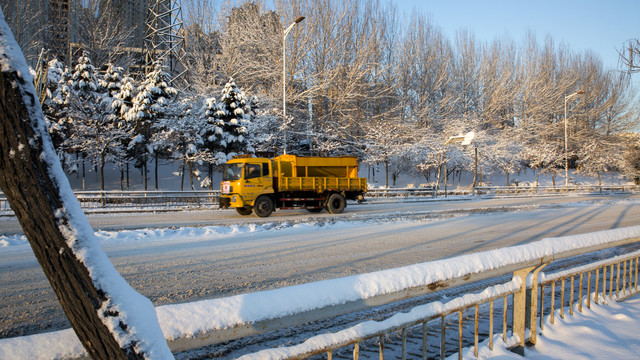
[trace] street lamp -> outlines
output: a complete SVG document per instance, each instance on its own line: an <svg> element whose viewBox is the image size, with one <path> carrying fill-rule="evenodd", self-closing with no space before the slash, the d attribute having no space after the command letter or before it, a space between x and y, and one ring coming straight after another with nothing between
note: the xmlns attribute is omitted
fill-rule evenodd
<svg viewBox="0 0 640 360"><path fill-rule="evenodd" d="M286 154L287 141L286 122L286 38L288 34L293 28L297 24L304 20L306 18L302 16L294 20L294 22L289 25L284 31L283 36L283 47L282 51L283 57L283 74L282 78L283 84L283 115L284 137L284 154Z"/></svg>
<svg viewBox="0 0 640 360"><path fill-rule="evenodd" d="M567 101L571 98L577 95L583 94L585 92L581 90L576 92L569 95L565 96L564 107L564 127L565 145L564 143L565 151L565 187L568 187L568 133L567 110Z"/></svg>

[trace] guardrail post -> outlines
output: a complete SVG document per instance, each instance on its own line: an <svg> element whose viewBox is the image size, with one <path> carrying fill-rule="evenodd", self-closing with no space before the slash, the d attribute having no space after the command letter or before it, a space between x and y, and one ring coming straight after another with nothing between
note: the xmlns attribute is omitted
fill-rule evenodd
<svg viewBox="0 0 640 360"><path fill-rule="evenodd" d="M531 274L532 280L532 287L527 293L527 298L526 302L527 306L526 313L528 315L525 320L525 328L530 330L530 338L528 342L527 340L527 345L535 345L537 340L537 328L538 298L538 289L539 287L538 278L540 271L550 263L550 259L549 261L543 262L539 266L535 268Z"/></svg>
<svg viewBox="0 0 640 360"><path fill-rule="evenodd" d="M512 330L514 335L517 335L518 339L518 343L515 347L508 349L511 351L524 357L525 336L527 308L527 277L530 272L537 268L537 266L533 266L518 270L513 273L514 277L518 276L522 281L520 288L520 290L513 295L512 324Z"/></svg>

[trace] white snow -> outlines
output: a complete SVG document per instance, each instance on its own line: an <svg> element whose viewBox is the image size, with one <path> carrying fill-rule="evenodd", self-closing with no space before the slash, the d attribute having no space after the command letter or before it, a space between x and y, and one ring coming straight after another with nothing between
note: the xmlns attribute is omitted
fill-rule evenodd
<svg viewBox="0 0 640 360"><path fill-rule="evenodd" d="M206 332L285 316L304 311L335 305L397 291L421 285L454 278L537 258L572 249L611 242L621 239L640 236L640 226L636 226L581 235L544 239L534 243L478 253L387 270L260 292L238 295L225 298L161 306L155 309L165 338L172 339L192 336ZM0 340L0 358L50 358L71 356L78 349L74 344L75 335L69 330L17 338ZM469 300L463 297L448 304L433 303L414 310L414 314L424 314ZM357 329L330 336L353 336L354 332L369 331L381 325L364 323ZM259 227L229 228L226 233L217 236L229 236L236 232L249 232L260 231ZM138 241L137 235L148 236L136 231L129 233L129 241ZM107 236L115 241L127 241L125 237L111 234ZM491 289L472 297L483 297L501 289ZM21 349L19 357L9 357L17 347ZM169 230L158 230L160 234L176 234ZM393 322L407 315L398 315L388 320ZM341 224L348 232L351 224ZM315 339L322 342L324 338Z"/></svg>
<svg viewBox="0 0 640 360"><path fill-rule="evenodd" d="M640 297L636 297L620 302L613 301L605 305L592 305L590 309L584 306L582 313L575 311L573 316L567 316L563 319L558 316L555 317L555 324L551 324L548 319L545 320L544 331L539 331L535 347L529 347L525 349L525 358L535 360L562 359L581 360L604 359L638 359L640 352L640 341L637 335L640 331ZM494 351L489 350L488 340L479 346L479 355L477 359L486 359L515 360L523 358L508 350L499 335L494 335ZM476 359L473 353L473 349L465 349L462 356L466 359Z"/></svg>

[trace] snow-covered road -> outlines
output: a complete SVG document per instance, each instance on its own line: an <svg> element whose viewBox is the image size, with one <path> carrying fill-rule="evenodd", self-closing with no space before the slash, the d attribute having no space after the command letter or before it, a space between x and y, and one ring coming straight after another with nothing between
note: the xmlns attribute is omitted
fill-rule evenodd
<svg viewBox="0 0 640 360"><path fill-rule="evenodd" d="M350 206L345 214L337 217L326 214L308 216L307 212L282 212L271 218L239 217L233 212L213 211L131 215L91 215L90 219L96 229L130 228L138 221L149 229L133 230L101 230L98 235L112 262L132 286L151 299L156 305L197 300L268 289L398 267L461 254L526 243L547 237L569 235L640 224L640 197L630 195L492 199L468 201L390 203ZM0 275L0 338L69 327L28 245L15 236L0 239ZM4 233L9 220L3 219L0 223L0 233ZM165 226L184 226L188 223L193 226L172 229Z"/></svg>

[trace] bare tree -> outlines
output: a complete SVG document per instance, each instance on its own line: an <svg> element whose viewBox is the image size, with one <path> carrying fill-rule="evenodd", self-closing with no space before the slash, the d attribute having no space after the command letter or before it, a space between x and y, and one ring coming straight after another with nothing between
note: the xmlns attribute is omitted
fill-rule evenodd
<svg viewBox="0 0 640 360"><path fill-rule="evenodd" d="M128 68L132 60L127 54L126 47L131 43L131 39L133 32L133 28L127 28L124 23L121 13L124 10L120 8L118 3L113 0L86 0L83 4L77 11L78 17L78 31L79 43L86 47L85 50L89 51L95 64L100 65L110 63L124 68Z"/></svg>
<svg viewBox="0 0 640 360"><path fill-rule="evenodd" d="M619 62L622 66L626 67L630 73L634 73L640 71L640 39L633 39L628 42L625 49L619 50L618 52L620 56Z"/></svg>
<svg viewBox="0 0 640 360"><path fill-rule="evenodd" d="M281 77L281 59L282 27L279 16L274 11L264 11L260 3L246 1L239 6L224 12L224 17L220 43L221 54L218 56L216 64L221 70L225 83L228 78L232 77L247 90L253 93L264 94L267 98L277 96Z"/></svg>
<svg viewBox="0 0 640 360"><path fill-rule="evenodd" d="M35 255L59 300L62 307L78 337L91 357L98 359L168 359L172 356L159 326L152 303L133 290L117 272L101 248L65 176L46 129L45 121L26 62L0 12L0 56L3 64L0 76L0 175L0 185L20 223Z"/></svg>
<svg viewBox="0 0 640 360"><path fill-rule="evenodd" d="M414 13L405 31L404 39L402 41L404 50L401 56L399 74L410 72L410 75L402 75L397 78L410 81L406 85L409 89L402 90L401 95L409 92L415 94L410 100L411 106L417 125L430 126L434 129L442 129L441 122L451 117L454 102L458 96L453 91L453 80L452 76L453 64L453 54L451 45L440 29L421 13Z"/></svg>
<svg viewBox="0 0 640 360"><path fill-rule="evenodd" d="M5 15L8 24L23 52L29 64L35 67L35 63L41 50L45 45L45 39L48 28L45 15L45 3L41 0L0 0L0 5Z"/></svg>
<svg viewBox="0 0 640 360"><path fill-rule="evenodd" d="M187 34L185 40L186 50L188 55L186 59L191 76L191 86L200 93L209 93L212 87L216 86L216 78L227 80L226 76L219 75L216 66L216 60L221 54L221 48L220 41L221 35L219 27L217 24L219 7L221 0L184 0L182 3L184 18L184 27Z"/></svg>

